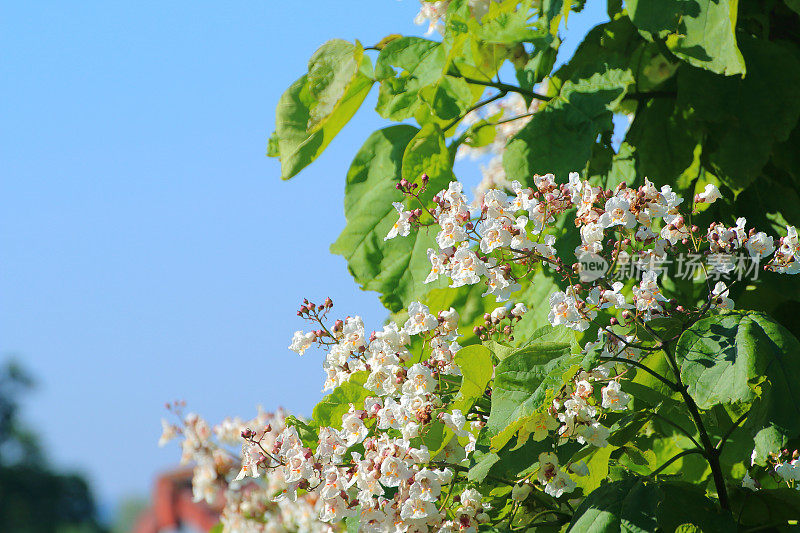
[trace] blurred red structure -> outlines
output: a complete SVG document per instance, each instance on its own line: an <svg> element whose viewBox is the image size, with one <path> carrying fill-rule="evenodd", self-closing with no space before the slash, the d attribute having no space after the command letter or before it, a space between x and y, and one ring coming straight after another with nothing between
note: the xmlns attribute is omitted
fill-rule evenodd
<svg viewBox="0 0 800 533"><path fill-rule="evenodd" d="M159 476L156 481L152 497L151 507L145 510L139 517L133 529L133 533L157 533L168 530L173 531L181 527L186 527L201 531L207 531L217 524L222 506L210 506L204 502L194 502L191 483L192 475L192 469L183 469L166 473Z"/></svg>

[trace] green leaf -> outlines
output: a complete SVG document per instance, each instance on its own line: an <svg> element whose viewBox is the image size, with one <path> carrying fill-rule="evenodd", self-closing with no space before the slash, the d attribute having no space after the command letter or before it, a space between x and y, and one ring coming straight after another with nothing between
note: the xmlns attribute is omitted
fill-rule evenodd
<svg viewBox="0 0 800 533"><path fill-rule="evenodd" d="M592 147L601 132L613 130L612 110L624 95L626 88L634 79L629 71L611 70L605 73L593 74L591 78L565 82L558 96L545 104L507 145L503 158L503 163L508 179L532 184L532 175L551 173L564 178L569 172L582 170L591 156Z"/></svg>
<svg viewBox="0 0 800 533"><path fill-rule="evenodd" d="M740 44L748 65L748 74L743 78L724 78L699 69L683 68L678 73L678 103L684 107L694 109L696 119L704 121L708 131L707 142L702 151L715 174L726 185L735 191L742 190L754 180L767 162L774 145L786 140L800 118L800 101L794 88L800 85L800 62L795 55L779 44L743 36Z"/></svg>
<svg viewBox="0 0 800 533"><path fill-rule="evenodd" d="M705 496L703 489L686 484L658 482L648 480L648 478L629 478L601 486L586 497L576 510L568 530L576 532L591 533L673 531L684 524L692 524L704 531L736 531L736 524L730 514L718 511L717 506Z"/></svg>
<svg viewBox="0 0 800 533"><path fill-rule="evenodd" d="M588 446L587 453L578 460L574 459L571 461L576 463L583 460L588 468L589 474L585 476L577 476L573 478L577 485L587 494L599 487L608 477L609 471L610 456L618 447L609 445L602 448L597 448L593 446Z"/></svg>
<svg viewBox="0 0 800 533"><path fill-rule="evenodd" d="M375 76L381 83L376 111L384 117L396 121L400 121L414 116L420 105L419 91L423 88L433 84L444 76L446 64L445 50L440 43L416 37L402 37L392 41L382 49L376 61ZM400 69L400 74L395 73L395 68Z"/></svg>
<svg viewBox="0 0 800 533"><path fill-rule="evenodd" d="M488 43L511 44L522 41L529 41L541 35L541 30L535 27L532 18L533 14L530 8L531 0L521 1L517 0L490 4L488 12L482 17L481 22L477 27L477 37L482 41Z"/></svg>
<svg viewBox="0 0 800 533"><path fill-rule="evenodd" d="M766 432L792 438L800 437L800 389L797 385L797 378L800 374L800 342L782 326L762 313L745 311L737 311L701 319L682 334L675 349L679 361L682 380L688 387L688 391L701 409L710 409L718 404L741 404L752 405L744 427L756 441L756 452L761 459L774 451L775 439L758 438L758 433Z"/></svg>
<svg viewBox="0 0 800 533"><path fill-rule="evenodd" d="M313 423L319 427L325 427L340 428L342 423L342 417L349 412L351 402L357 409L363 408L363 400L373 394L362 386L367 378L367 372L357 372L352 374L349 381L340 385L322 399L314 408L312 414Z"/></svg>
<svg viewBox="0 0 800 533"><path fill-rule="evenodd" d="M468 480L475 483L480 483L486 478L492 466L500 460L500 456L492 451L477 458L477 463L470 468L467 474Z"/></svg>
<svg viewBox="0 0 800 533"><path fill-rule="evenodd" d="M348 269L362 289L379 291L382 303L390 310L396 312L404 308L412 301L421 297L433 288L447 286L444 280L427 285L423 283L431 269L426 249L436 247L434 230L428 228L414 231L407 237L398 237L389 241L383 240L399 217L391 202L403 200L403 195L394 188L402 176L413 182L418 182L422 173L427 172L430 178L428 192L422 195L423 201L429 201L434 194L445 188L452 177L450 157L441 132L434 126L427 126L421 130L408 125L396 125L373 133L358 152L348 172L345 193L345 213L347 224L338 239L331 247L331 252L344 256L348 262ZM420 207L408 202L408 209Z"/></svg>
<svg viewBox="0 0 800 533"><path fill-rule="evenodd" d="M693 130L697 128L689 118L690 114L684 108L677 106L673 99L663 98L654 98L640 105L626 136L625 142L635 149L634 158L636 171L638 175L647 177L659 186L663 184L676 184L681 174L692 165L694 158L694 151L698 141Z"/></svg>
<svg viewBox="0 0 800 533"><path fill-rule="evenodd" d="M777 526L782 525L782 529L775 529L781 531L795 531L797 526L793 528L788 525L789 521L800 521L800 491L791 488L761 489L757 491L742 488L738 488L732 491L730 495L732 510L739 518L742 529L747 529L770 524Z"/></svg>
<svg viewBox="0 0 800 533"><path fill-rule="evenodd" d="M295 427L301 440L303 445L311 449L316 449L319 439L317 428L298 418L292 415L286 417L285 423L287 427Z"/></svg>
<svg viewBox="0 0 800 533"><path fill-rule="evenodd" d="M598 25L591 29L567 63L562 66L552 75L551 82L554 88L561 88L565 82L571 81L575 84L580 84L598 74L609 76L613 75L613 71L626 72L631 70L631 57L645 42L628 19L624 17L610 22ZM630 79L625 82L632 83L634 79Z"/></svg>
<svg viewBox="0 0 800 533"><path fill-rule="evenodd" d="M472 345L461 348L455 355L455 363L461 369L462 381L457 398L452 407L454 409L460 409L465 415L478 399L483 395L492 376L494 369L492 362L491 352L485 347L480 345Z"/></svg>
<svg viewBox="0 0 800 533"><path fill-rule="evenodd" d="M308 72L292 84L279 100L276 112L276 128L268 147L268 155L280 158L282 178L288 179L294 176L319 156L335 136L357 111L372 86L372 68L369 58L363 54L363 49L358 42L354 45L342 40L336 39L327 42L315 52L309 62Z"/></svg>
<svg viewBox="0 0 800 533"><path fill-rule="evenodd" d="M745 74L745 62L738 48L735 31L737 16L738 0L694 0L690 1L676 0L626 0L626 6L630 19L639 29L655 38L666 39L666 45L672 53L694 66L724 75Z"/></svg>
<svg viewBox="0 0 800 533"><path fill-rule="evenodd" d="M571 356L576 348L574 338L572 342L535 342L521 349L500 362L496 368L492 394L491 411L487 426L490 433L498 438L492 438L492 447L496 449L504 446L515 432L522 427L527 419L544 408L548 397L561 387L565 370L580 360L581 356Z"/></svg>
<svg viewBox="0 0 800 533"><path fill-rule="evenodd" d="M644 480L634 478L604 485L589 494L576 510L568 530L582 533L639 532L645 532L656 531L657 521L655 516L657 501L653 496L652 484L645 484Z"/></svg>

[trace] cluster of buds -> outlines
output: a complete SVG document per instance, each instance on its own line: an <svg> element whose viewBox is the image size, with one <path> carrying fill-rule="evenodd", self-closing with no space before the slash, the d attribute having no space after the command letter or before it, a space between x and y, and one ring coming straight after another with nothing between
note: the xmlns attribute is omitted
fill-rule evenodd
<svg viewBox="0 0 800 533"><path fill-rule="evenodd" d="M520 302L510 308L505 306L496 307L491 313L485 313L483 317L484 323L473 328L473 332L480 340L484 341L494 336L510 341L514 341L513 330L514 324L522 319L527 310L526 306Z"/></svg>
<svg viewBox="0 0 800 533"><path fill-rule="evenodd" d="M308 332L300 331L295 332L289 348L301 355L310 347L315 343L321 346L333 344L334 334L325 326L324 321L333 305L332 299L328 296L322 304L316 304L305 298L297 313L298 316L315 324L318 328Z"/></svg>

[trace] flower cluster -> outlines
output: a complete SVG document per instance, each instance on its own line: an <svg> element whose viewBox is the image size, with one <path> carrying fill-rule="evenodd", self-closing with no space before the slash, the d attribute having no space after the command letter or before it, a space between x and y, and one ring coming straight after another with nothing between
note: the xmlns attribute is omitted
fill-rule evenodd
<svg viewBox="0 0 800 533"><path fill-rule="evenodd" d="M321 519L332 524L357 515L362 531L469 531L487 520L486 505L477 491L460 480L461 494L446 507L441 501L443 488L456 481L463 467L458 467L472 452L485 421L479 417L470 421L459 409L446 409L445 397L453 397L460 370L454 359L461 347L457 344L459 315L453 308L433 314L426 305L414 301L407 309L408 316L401 328L392 322L367 336L360 317L348 317L327 328L322 319L328 307L304 302L298 315L317 324L314 340L328 351L323 365L328 375L326 390L350 381L359 372L365 389L374 394L342 416L341 427L319 427L317 443L303 442L296 427L287 427L270 448L253 442L250 457L269 457L262 468L282 468L287 485L284 499L293 500L299 490L313 491L322 501ZM434 455L419 439L434 420L439 420L453 432L454 439ZM526 308L519 306L494 313L496 319L522 316ZM411 346L416 342L422 345L423 355L412 357ZM241 472L247 475L259 475L258 464ZM293 343L290 347L299 352L306 346ZM306 334L298 331L294 338L304 338ZM449 499L452 487L445 492Z"/></svg>
<svg viewBox="0 0 800 533"><path fill-rule="evenodd" d="M783 449L778 452L767 457L766 460L766 470L762 472L772 477L773 482L780 484L784 483L793 488L800 491L800 450L795 450ZM755 478L751 476L751 472L749 469L745 474L742 480L742 487L755 491L762 489L762 484ZM757 458L756 451L754 450L751 457L751 467L755 467ZM756 478L762 478L757 475Z"/></svg>
<svg viewBox="0 0 800 533"><path fill-rule="evenodd" d="M281 532L287 531L330 532L330 526L317 518L322 506L316 494L309 493L292 501L276 500L275 496L285 492L288 484L281 470L272 470L268 475L261 477L267 470L268 459L242 440L243 435L256 440L263 446L271 447L277 438L285 429L285 413L280 410L271 414L260 409L255 419L247 421L236 418L228 418L212 428L203 418L193 413L182 415L183 403L177 403L166 406L177 415L177 424L162 420L163 432L159 443L161 447L174 438L181 438L182 457L181 464L194 464L192 484L195 501L202 501L221 509L221 521L226 531ZM248 473L254 479L244 482L242 472ZM241 454L232 450L242 445ZM260 428L257 432L249 428Z"/></svg>
<svg viewBox="0 0 800 533"><path fill-rule="evenodd" d="M421 5L420 10L414 19L414 24L421 25L428 23L428 28L425 34L429 35L438 30L441 31L443 28L449 6L450 6L450 0L420 0ZM468 0L468 4L472 15L480 22L481 18L488 12L490 3L500 1L498 0Z"/></svg>
<svg viewBox="0 0 800 533"><path fill-rule="evenodd" d="M676 305L665 296L659 284L659 265L666 262L669 254L685 249L709 255L709 274L730 272L736 265L736 253L743 249L757 264L775 252L774 239L765 233L746 229L746 220L740 217L732 228L714 221L704 233L679 210L684 201L668 186L658 188L646 178L642 187L632 188L623 183L609 191L593 185L571 172L568 182L558 186L552 174L532 177L533 187L524 187L515 180L509 187L512 194L500 189L487 190L477 206L469 203L459 182L452 182L434 197L435 208L431 211L438 249L428 249L431 268L426 283L445 275L451 279L451 288L484 282L487 288L483 296L494 295L498 301L504 301L521 288L519 281L540 267L554 270L567 285L567 289L550 294L549 323L554 326L562 325L578 331L585 331L601 311L620 314L624 322L646 321L672 313ZM795 227L789 226L774 257L763 265L765 269L788 274L800 272L800 245ZM575 208L574 222L581 243L574 249L575 262L569 263L556 253L555 220L558 215ZM728 296L729 286L718 281L709 294L710 307L730 309L735 306ZM630 286L626 277L615 278L615 266L635 263L643 274L636 284ZM711 203L722 197L717 186L709 184L695 198L694 206ZM410 233L411 225L406 232L390 232L387 238ZM415 213L400 210L401 221ZM415 224L421 230L427 229L424 224Z"/></svg>

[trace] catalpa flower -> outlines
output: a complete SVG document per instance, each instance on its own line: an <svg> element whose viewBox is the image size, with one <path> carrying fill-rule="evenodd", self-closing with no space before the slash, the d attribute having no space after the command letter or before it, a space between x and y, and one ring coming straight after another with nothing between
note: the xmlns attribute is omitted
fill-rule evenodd
<svg viewBox="0 0 800 533"><path fill-rule="evenodd" d="M410 221L412 214L410 211L406 211L402 203L398 202L393 202L393 206L399 215L399 219L390 230L384 240L385 241L400 236L408 236L411 229L411 225Z"/></svg>
<svg viewBox="0 0 800 533"><path fill-rule="evenodd" d="M619 382L615 381L611 381L608 385L602 388L602 402L601 407L605 409L609 409L613 411L619 411L625 409L630 400L629 395L621 390Z"/></svg>
<svg viewBox="0 0 800 533"><path fill-rule="evenodd" d="M605 213L601 215L598 221L599 225L604 228L608 228L616 225L620 225L628 229L633 228L636 224L636 218L630 210L630 203L625 199L618 196L614 196L606 201L605 208Z"/></svg>
<svg viewBox="0 0 800 533"><path fill-rule="evenodd" d="M293 351L301 355L311 346L316 339L315 333L311 332L305 333L302 331L296 331L293 336L291 343L288 348Z"/></svg>
<svg viewBox="0 0 800 533"><path fill-rule="evenodd" d="M708 185L707 183L703 192L697 195L697 202L702 203L706 203L710 204L714 202L718 199L723 198L718 188L714 185L709 183Z"/></svg>
<svg viewBox="0 0 800 533"><path fill-rule="evenodd" d="M427 306L418 302L412 302L408 308L409 317L402 329L409 335L414 335L435 329L438 325L438 321L436 317L430 313Z"/></svg>

